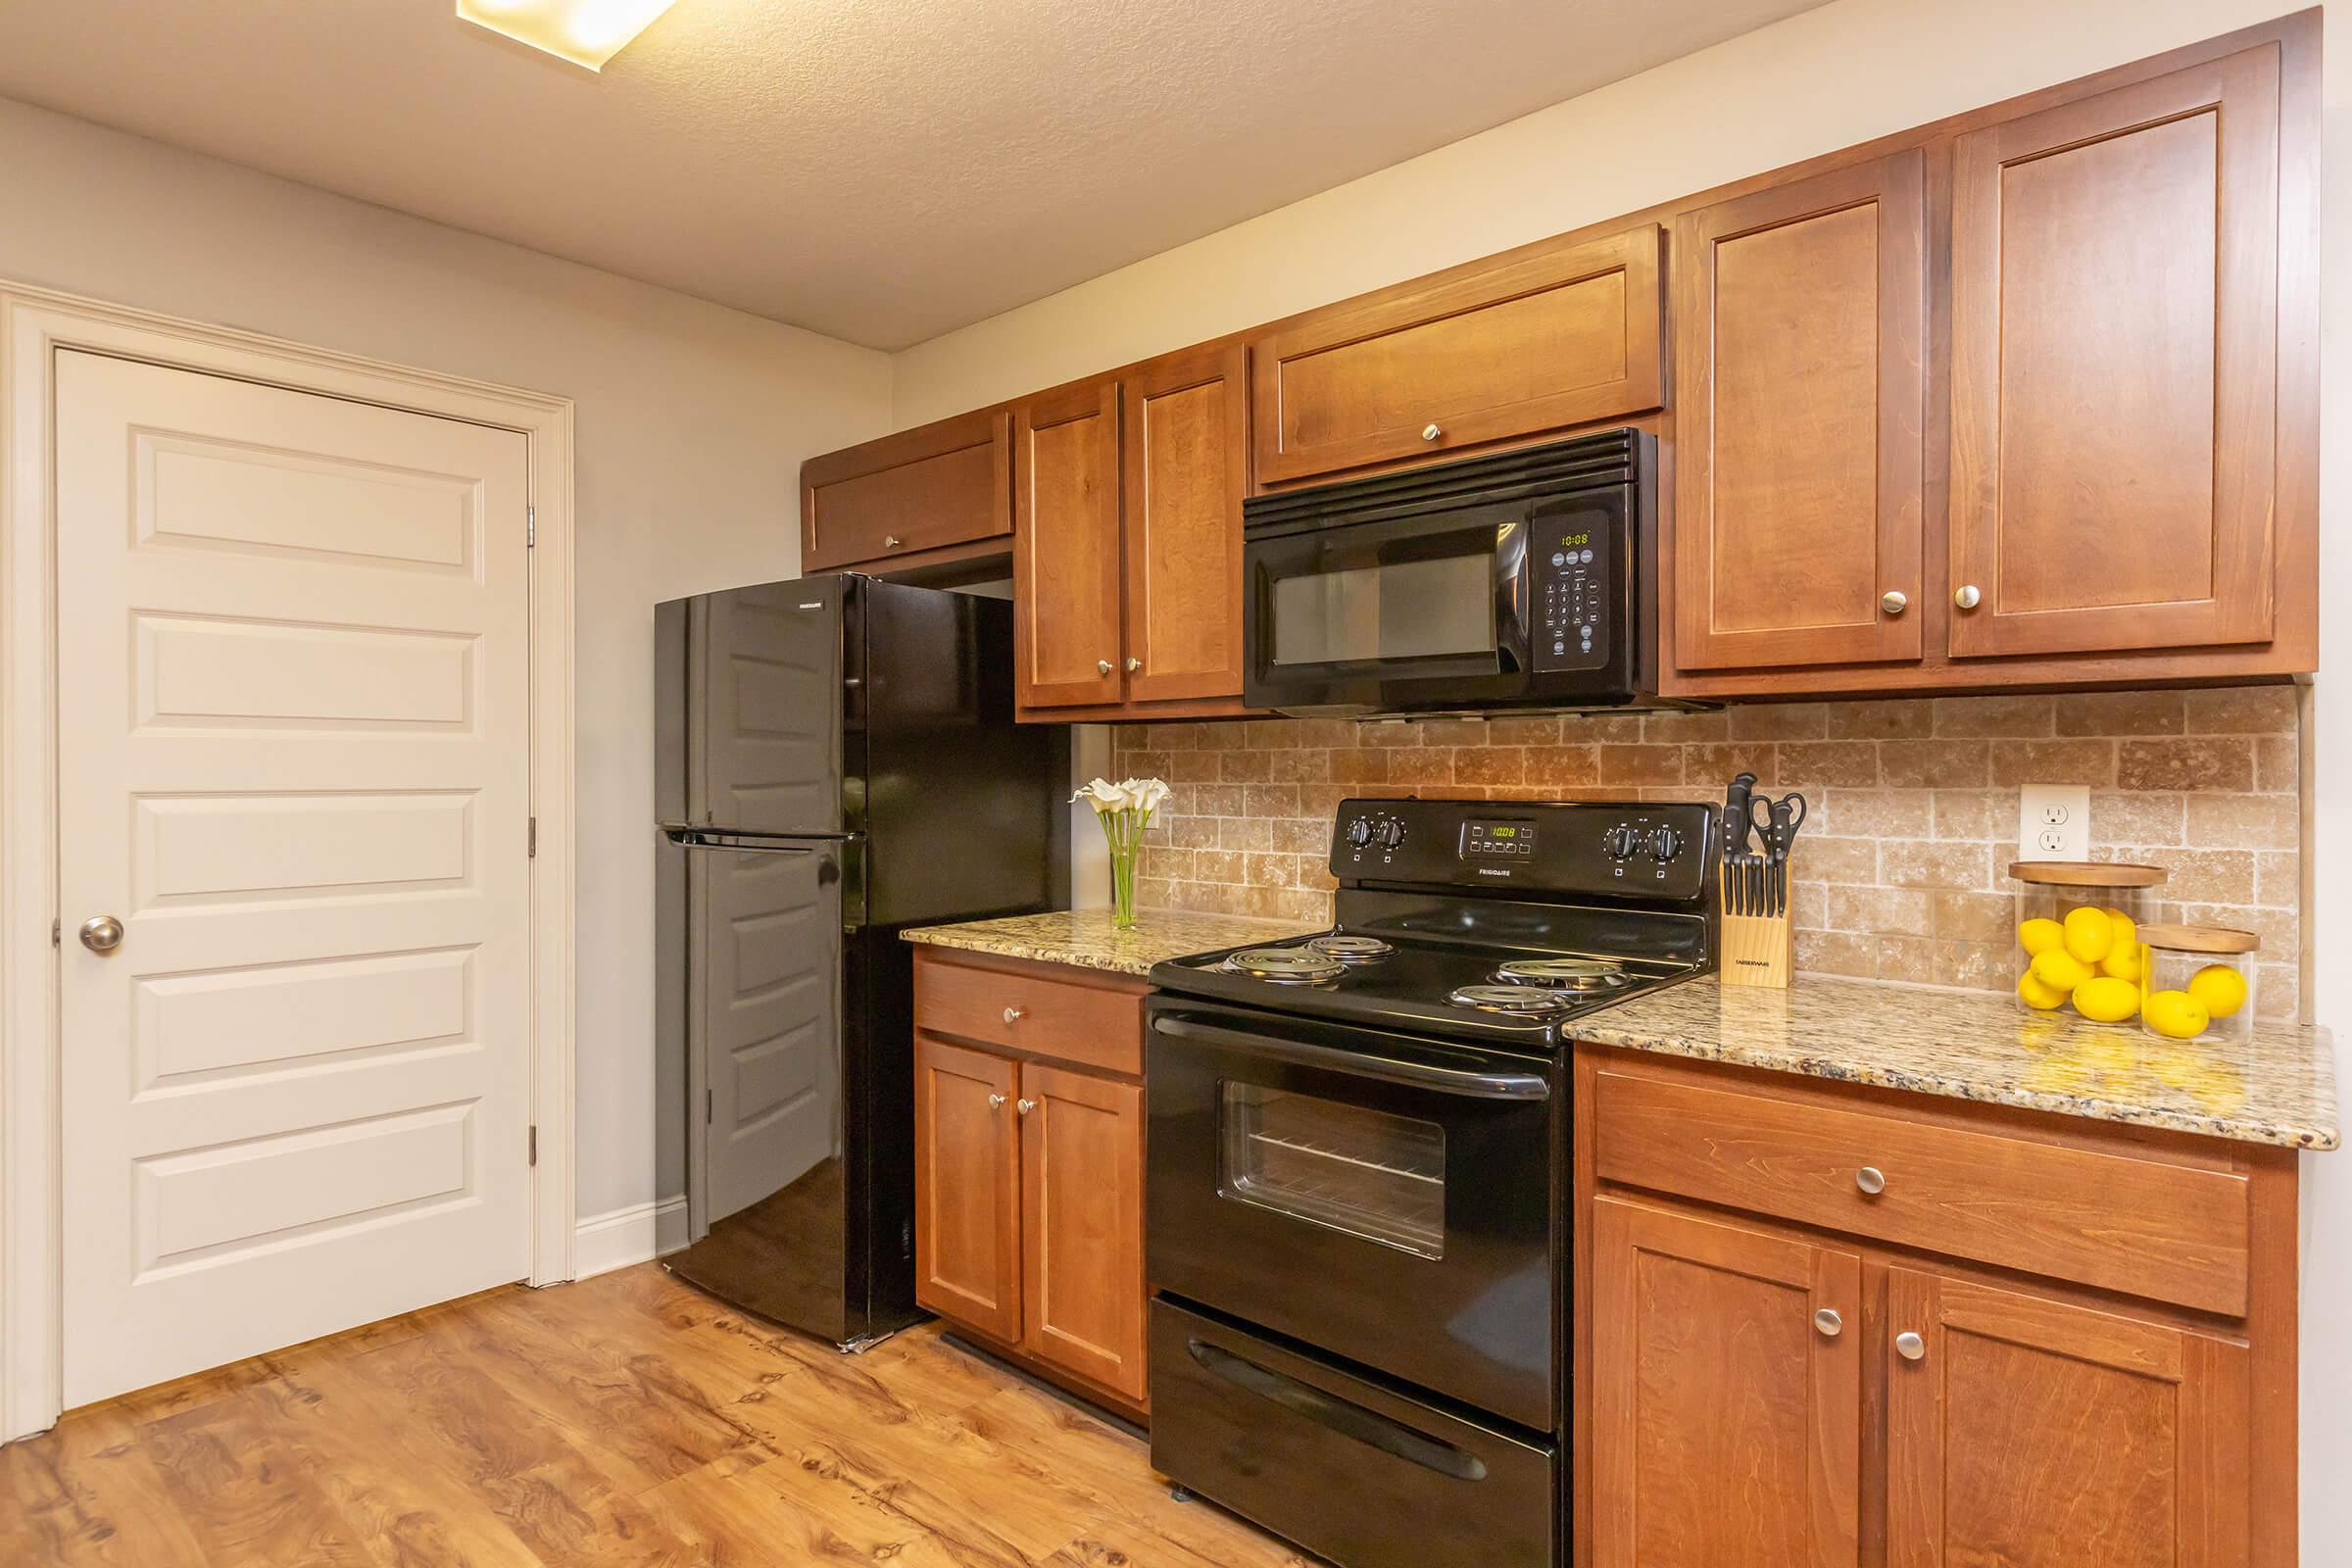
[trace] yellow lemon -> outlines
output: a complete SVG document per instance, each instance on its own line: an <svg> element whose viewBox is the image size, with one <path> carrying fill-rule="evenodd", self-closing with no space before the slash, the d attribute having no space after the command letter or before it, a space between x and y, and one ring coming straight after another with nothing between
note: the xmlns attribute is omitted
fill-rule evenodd
<svg viewBox="0 0 2352 1568"><path fill-rule="evenodd" d="M2247 988L2243 976L2230 965L2215 963L2200 968L2187 983L2186 994L2203 1006L2212 1018L2229 1018L2244 1006L2247 998Z"/></svg>
<svg viewBox="0 0 2352 1568"><path fill-rule="evenodd" d="M2098 968L2102 974L2136 985L2142 978L2144 971L2144 948L2134 941L2128 943L2119 941L2099 963Z"/></svg>
<svg viewBox="0 0 2352 1568"><path fill-rule="evenodd" d="M2107 955L2113 943L2110 919L2099 908L2083 906L2070 911L2063 922L2064 943L2067 953L2084 965L2095 964Z"/></svg>
<svg viewBox="0 0 2352 1568"><path fill-rule="evenodd" d="M2131 1017L2139 1009L2138 988L2126 980L2105 976L2095 976L2082 982L2071 995L2074 1006L2083 1017L2102 1022L2117 1022Z"/></svg>
<svg viewBox="0 0 2352 1568"><path fill-rule="evenodd" d="M2112 948L2137 947L2136 924L2130 916L2114 910L2103 910L2109 921Z"/></svg>
<svg viewBox="0 0 2352 1568"><path fill-rule="evenodd" d="M2020 943L2025 952L2034 956L2063 946L2065 935L2064 927L2057 921L2043 916L2024 921L2017 929Z"/></svg>
<svg viewBox="0 0 2352 1568"><path fill-rule="evenodd" d="M2032 961L2030 972L2042 984L2060 992L2069 994L2091 974L2089 968L2063 949L2053 949L2036 955Z"/></svg>
<svg viewBox="0 0 2352 1568"><path fill-rule="evenodd" d="M2164 990L2148 996L2144 1004L2145 1021L2160 1034L2173 1039L2187 1040L2201 1034L2211 1021L2205 1006L2183 991Z"/></svg>
<svg viewBox="0 0 2352 1568"><path fill-rule="evenodd" d="M2069 993L2043 983L2033 970L2029 969L2018 981L2018 994L2031 1007L2044 1011L2058 1008L2067 1001Z"/></svg>

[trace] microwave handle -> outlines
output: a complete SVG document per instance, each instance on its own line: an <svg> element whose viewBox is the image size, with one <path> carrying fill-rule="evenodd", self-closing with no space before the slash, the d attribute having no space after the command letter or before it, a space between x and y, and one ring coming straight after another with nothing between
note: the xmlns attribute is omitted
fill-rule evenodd
<svg viewBox="0 0 2352 1568"><path fill-rule="evenodd" d="M1496 653L1502 672L1527 672L1535 667L1527 605L1532 589L1528 564L1532 517L1524 514L1497 524L1494 557L1494 618Z"/></svg>
<svg viewBox="0 0 2352 1568"><path fill-rule="evenodd" d="M1439 1066L1202 1024L1176 1014L1163 1014L1152 1019L1152 1031L1171 1038L1236 1048L1262 1058L1467 1098L1539 1102L1550 1098L1550 1085L1536 1074L1483 1072Z"/></svg>

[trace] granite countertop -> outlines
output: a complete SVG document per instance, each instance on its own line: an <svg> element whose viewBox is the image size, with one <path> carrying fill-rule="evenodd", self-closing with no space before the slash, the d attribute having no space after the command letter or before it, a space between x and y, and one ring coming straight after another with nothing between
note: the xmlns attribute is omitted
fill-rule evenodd
<svg viewBox="0 0 2352 1568"><path fill-rule="evenodd" d="M1328 929L1323 925L1192 911L1142 909L1132 930L1116 931L1108 908L1056 911L908 930L902 935L908 942L1143 976L1161 960L1259 942L1272 942Z"/></svg>
<svg viewBox="0 0 2352 1568"><path fill-rule="evenodd" d="M1800 976L1789 990L1721 986L1710 976L1642 996L1577 1020L1576 1036L1595 1044L2259 1144L2328 1151L2340 1145L2330 1036L2319 1027L2260 1024L2245 1047L2170 1043L2146 1036L2136 1023L2107 1026L2068 1015L2027 1016L2007 995Z"/></svg>

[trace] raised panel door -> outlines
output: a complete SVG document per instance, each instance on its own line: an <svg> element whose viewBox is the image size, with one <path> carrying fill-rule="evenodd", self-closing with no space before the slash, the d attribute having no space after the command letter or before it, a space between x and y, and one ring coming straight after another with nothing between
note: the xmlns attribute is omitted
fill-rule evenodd
<svg viewBox="0 0 2352 1568"><path fill-rule="evenodd" d="M1953 146L1950 567L1956 596L1948 648L1957 657L2205 647L2269 641L2275 629L2279 255L2279 54L2272 44L1961 135Z"/></svg>
<svg viewBox="0 0 2352 1568"><path fill-rule="evenodd" d="M1677 291L1678 431L1673 520L1668 540L1675 606L1671 664L1688 670L1918 660L1920 655L1927 286L1924 156L1918 149L1736 199L1685 216L1679 232Z"/></svg>
<svg viewBox="0 0 2352 1568"><path fill-rule="evenodd" d="M1040 1359L1064 1368L1132 1399L1143 1399L1146 1390L1143 1159L1143 1088L1028 1061L1020 1071L1026 1317L1023 1347Z"/></svg>
<svg viewBox="0 0 2352 1568"><path fill-rule="evenodd" d="M915 1037L916 1297L920 1305L1008 1344L1019 1340L1022 1322L1019 1143L1014 1104L1017 1069L1009 1058L948 1044L918 1031Z"/></svg>
<svg viewBox="0 0 2352 1568"><path fill-rule="evenodd" d="M802 467L803 570L809 570L893 558L1008 534L1012 527L1010 509L1010 416L1002 411L983 411L894 434L808 461Z"/></svg>
<svg viewBox="0 0 2352 1568"><path fill-rule="evenodd" d="M1887 1273L1887 1563L1890 1568L1974 1568L1989 1564L2098 1564L2100 1568L2231 1568L2249 1561L2250 1400L2247 1349L2241 1345L2140 1318L1905 1267Z"/></svg>
<svg viewBox="0 0 2352 1568"><path fill-rule="evenodd" d="M1133 702L1240 695L1243 681L1243 502L1249 483L1247 354L1239 345L1171 356L1126 375L1122 385L1126 548L1126 696Z"/></svg>
<svg viewBox="0 0 2352 1568"><path fill-rule="evenodd" d="M1116 703L1121 695L1121 572L1118 385L1108 381L1023 405L1015 414L1015 534L1013 571L1015 605L1016 703L1024 709Z"/></svg>
<svg viewBox="0 0 2352 1568"><path fill-rule="evenodd" d="M1852 1252L1690 1213L1602 1197L1592 1200L1592 1568L1850 1568L1857 1560L1861 1424L1862 1300L1860 1258Z"/></svg>

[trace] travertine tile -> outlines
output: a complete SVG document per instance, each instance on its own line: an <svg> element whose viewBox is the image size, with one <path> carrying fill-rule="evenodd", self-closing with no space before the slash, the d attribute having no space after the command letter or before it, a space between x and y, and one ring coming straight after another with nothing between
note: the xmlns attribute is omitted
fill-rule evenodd
<svg viewBox="0 0 2352 1568"><path fill-rule="evenodd" d="M2281 736L2260 736L2254 740L2256 771L2255 786L2258 791L2291 793L2299 789L2299 762L2297 738L2292 734Z"/></svg>
<svg viewBox="0 0 2352 1568"><path fill-rule="evenodd" d="M2183 798L2180 794L2093 790L2090 800L2090 829L2094 843L2125 843L2174 847L2181 843L2184 819Z"/></svg>
<svg viewBox="0 0 2352 1568"><path fill-rule="evenodd" d="M2116 783L2122 790L2250 792L2254 786L2253 748L2248 738L2230 736L2121 741L2117 746Z"/></svg>
<svg viewBox="0 0 2352 1568"><path fill-rule="evenodd" d="M2045 695L1935 698L1935 733L1941 737L2046 737L2054 732L2054 699Z"/></svg>
<svg viewBox="0 0 2352 1568"><path fill-rule="evenodd" d="M1883 701L1862 701L1827 705L1827 736L1832 739L1884 739L1926 738L1934 733L1934 705L1926 698Z"/></svg>
<svg viewBox="0 0 2352 1568"><path fill-rule="evenodd" d="M2182 693L2189 733L2292 733L2297 721L2294 688L2287 684L2249 687L2231 687L2192 690Z"/></svg>
<svg viewBox="0 0 2352 1568"><path fill-rule="evenodd" d="M1599 749L1599 780L1605 784L1676 784L1684 781L1683 750L1679 746L1603 744Z"/></svg>
<svg viewBox="0 0 2352 1568"><path fill-rule="evenodd" d="M1935 892L1931 903L1933 930L1936 938L1953 942L1997 944L2007 951L2015 948L2016 903L2014 893L1943 890Z"/></svg>
<svg viewBox="0 0 2352 1568"><path fill-rule="evenodd" d="M1810 742L1780 742L1776 748L1778 780L1782 786L1818 789L1835 785L1873 786L1880 782L1879 746L1871 741L1822 741Z"/></svg>
<svg viewBox="0 0 2352 1568"><path fill-rule="evenodd" d="M1879 873L1881 882L1893 887L1932 888L1970 890L1987 888L1989 847L1984 843L1907 840L1886 842L1881 846Z"/></svg>
<svg viewBox="0 0 2352 1568"><path fill-rule="evenodd" d="M1933 792L1933 833L1938 839L1971 839L1986 841L2015 835L2017 824L2017 798L2007 791L1938 790ZM1917 792L1908 792L1904 799L1917 799Z"/></svg>
<svg viewBox="0 0 2352 1568"><path fill-rule="evenodd" d="M1726 741L1731 735L1729 710L1690 712L1659 712L1644 715L1642 737L1643 742L1681 744Z"/></svg>
<svg viewBox="0 0 2352 1568"><path fill-rule="evenodd" d="M2082 785L2098 788L2116 784L2116 743L2103 739L2067 739L2063 740L1996 740L1991 743L1991 783L2001 786L2016 786L2028 783Z"/></svg>
<svg viewBox="0 0 2352 1568"><path fill-rule="evenodd" d="M1833 788L1818 796L1808 791L1809 808L1819 810L1819 817L1809 816L1805 831L1834 833L1840 836L1887 839L1929 837L1932 827L1931 801L1920 791Z"/></svg>
<svg viewBox="0 0 2352 1568"><path fill-rule="evenodd" d="M2124 692L2060 694L2054 699L2057 735L2111 737L2182 733L2185 726L2183 698L2180 692Z"/></svg>
<svg viewBox="0 0 2352 1568"><path fill-rule="evenodd" d="M2189 843L2220 846L2278 849L2295 847L2299 834L2298 802L2292 795L2194 795L2186 798L2186 835Z"/></svg>
<svg viewBox="0 0 2352 1568"><path fill-rule="evenodd" d="M1828 731L1827 705L1811 703L1785 704L1765 704L1741 705L1729 710L1731 737L1736 740L1798 740L1826 738Z"/></svg>
<svg viewBox="0 0 2352 1568"><path fill-rule="evenodd" d="M1789 860L1793 880L1866 884L1876 880L1879 847L1877 841L1861 838L1850 839L1821 835L1806 836L1801 829Z"/></svg>
<svg viewBox="0 0 2352 1568"><path fill-rule="evenodd" d="M1457 782L1489 785L1521 783L1525 781L1527 755L1526 748L1505 746L1463 747L1454 754L1454 777Z"/></svg>
<svg viewBox="0 0 2352 1568"><path fill-rule="evenodd" d="M1884 742L1880 747L1882 781L1890 787L1912 788L1982 787L1989 782L1989 743L1980 740L1938 739Z"/></svg>
<svg viewBox="0 0 2352 1568"><path fill-rule="evenodd" d="M1830 890L1830 927L1858 934L1933 936L1932 893L1923 889L1833 885Z"/></svg>

